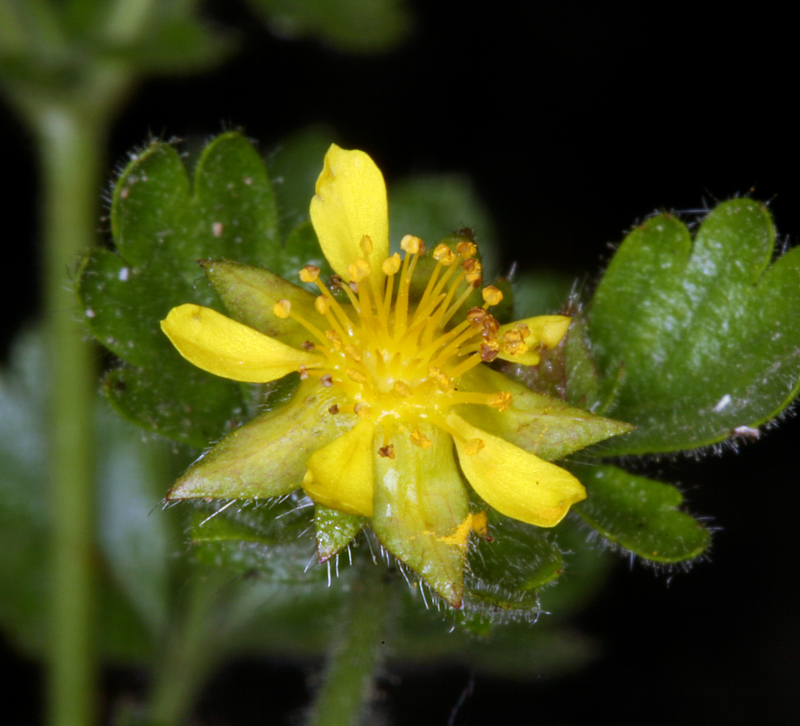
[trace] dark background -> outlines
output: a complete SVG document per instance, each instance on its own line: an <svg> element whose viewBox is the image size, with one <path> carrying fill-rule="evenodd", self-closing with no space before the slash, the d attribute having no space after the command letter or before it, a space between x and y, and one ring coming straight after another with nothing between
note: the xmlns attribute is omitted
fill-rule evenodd
<svg viewBox="0 0 800 726"><path fill-rule="evenodd" d="M243 128L268 153L283 135L309 123L325 123L335 129L343 146L368 150L390 181L413 172L468 172L493 215L506 265L515 259L592 281L627 228L657 209L695 210L741 193L769 202L782 238L794 244L800 231L796 95L798 70L795 26L775 2L763 2L735 12L730 4L649 3L637 10L613 3L514 3L417 3L415 30L406 45L386 56L360 58L329 51L310 41L286 42L267 35L239 3L210 4L218 23L239 29L242 50L217 71L203 76L145 82L120 117L113 134L109 169L150 135L204 137L233 126ZM800 723L800 617L797 610L800 497L792 457L798 448L798 423L791 418L740 454L654 462L648 472L681 485L691 512L711 517L717 531L709 559L686 572L661 573L621 560L599 600L577 622L600 641L605 655L588 669L559 681L515 684L478 677L454 724L587 724L608 719L618 724ZM32 143L5 108L0 111L6 207L5 281L0 290L3 346L39 309L36 281L36 179ZM250 661L233 666L213 684L203 702L214 723L234 724L269 721L306 700L305 671ZM396 674L384 684L385 704L397 724L445 724L471 677L467 670ZM38 671L32 665L12 660L20 686L14 690L21 703L37 693ZM128 676L109 675L109 689L125 688Z"/></svg>

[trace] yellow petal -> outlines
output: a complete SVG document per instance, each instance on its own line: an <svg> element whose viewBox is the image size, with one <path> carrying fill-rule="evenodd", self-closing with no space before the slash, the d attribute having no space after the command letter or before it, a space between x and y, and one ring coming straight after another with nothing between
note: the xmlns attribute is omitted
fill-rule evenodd
<svg viewBox="0 0 800 726"><path fill-rule="evenodd" d="M373 282L379 283L385 275L380 267L389 254L388 213L385 183L381 172L366 152L355 150L345 150L333 144L326 154L323 169L317 181L310 208L310 216L324 254L336 273L344 279L350 281L348 267L357 260L365 257L369 263ZM369 236L373 250L365 256L362 243L363 236Z"/></svg>
<svg viewBox="0 0 800 726"><path fill-rule="evenodd" d="M351 430L315 452L308 460L307 465L308 471L302 485L307 494L316 501L330 508L352 514L373 516L373 450L374 424L367 420L362 420Z"/></svg>
<svg viewBox="0 0 800 726"><path fill-rule="evenodd" d="M522 339L529 350L518 355L514 355L501 350L498 357L504 360L518 363L522 365L537 365L540 359L539 350L553 348L560 343L566 334L571 322L571 318L567 316L555 315L547 315L534 317L501 326L498 331L498 341L502 341L504 334L521 326L527 326L529 333Z"/></svg>
<svg viewBox="0 0 800 726"><path fill-rule="evenodd" d="M182 356L201 369L222 377L245 382L266 382L278 379L298 369L301 365L310 368L317 367L324 362L320 356L295 349L231 319L209 308L191 304L184 304L171 310L165 320L161 321L161 328Z"/></svg>
<svg viewBox="0 0 800 726"><path fill-rule="evenodd" d="M454 438L462 470L475 491L491 506L507 516L541 527L552 527L562 520L571 505L586 498L585 488L570 473L502 439L473 426L452 412L447 419L447 424L461 436Z"/></svg>

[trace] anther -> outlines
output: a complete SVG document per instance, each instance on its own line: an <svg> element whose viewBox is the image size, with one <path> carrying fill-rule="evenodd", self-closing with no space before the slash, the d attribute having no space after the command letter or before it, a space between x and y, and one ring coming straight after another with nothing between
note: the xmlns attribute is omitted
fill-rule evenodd
<svg viewBox="0 0 800 726"><path fill-rule="evenodd" d="M445 393L452 393L455 389L455 388L449 376L441 368L435 367L429 367L428 371L428 375L437 385L440 390Z"/></svg>
<svg viewBox="0 0 800 726"><path fill-rule="evenodd" d="M484 288L482 292L482 296L485 303L489 306L494 306L499 304L503 299L503 293L496 287L491 285Z"/></svg>
<svg viewBox="0 0 800 726"><path fill-rule="evenodd" d="M368 235L364 235L360 242L360 246L364 254L364 255L368 256L373 250L373 245L371 239Z"/></svg>
<svg viewBox="0 0 800 726"><path fill-rule="evenodd" d="M290 300L282 299L277 301L273 307L273 311L276 317L283 319L289 318L291 313L291 305Z"/></svg>
<svg viewBox="0 0 800 726"><path fill-rule="evenodd" d="M314 350L315 349L315 345L311 341L307 340L301 344L302 349L309 352Z"/></svg>
<svg viewBox="0 0 800 726"><path fill-rule="evenodd" d="M400 380L394 381L393 389L398 395L405 398L410 398L413 394L411 387L405 382Z"/></svg>
<svg viewBox="0 0 800 726"><path fill-rule="evenodd" d="M422 433L417 430L415 430L410 433L409 437L412 443L424 449L428 449L432 446L432 442L426 435Z"/></svg>
<svg viewBox="0 0 800 726"><path fill-rule="evenodd" d="M334 330L326 330L325 333L326 337L330 340L335 349L341 350L343 346L341 336Z"/></svg>
<svg viewBox="0 0 800 726"><path fill-rule="evenodd" d="M482 267L479 261L473 258L463 260L462 265L467 281L472 284L473 287L479 287L482 283Z"/></svg>
<svg viewBox="0 0 800 726"><path fill-rule="evenodd" d="M299 375L301 380L305 380L308 379L309 375L306 366L302 365L301 364L298 368Z"/></svg>
<svg viewBox="0 0 800 726"><path fill-rule="evenodd" d="M441 243L434 249L433 256L435 260L444 266L451 266L456 260L456 255L449 246L443 243Z"/></svg>
<svg viewBox="0 0 800 726"><path fill-rule="evenodd" d="M456 244L456 251L461 258L465 260L474 257L477 253L478 249L474 242L461 240Z"/></svg>
<svg viewBox="0 0 800 726"><path fill-rule="evenodd" d="M299 276L302 282L307 283L313 283L317 281L321 270L317 267L309 264L303 267L299 272Z"/></svg>
<svg viewBox="0 0 800 726"><path fill-rule="evenodd" d="M485 448L485 443L481 438L476 438L468 441L464 448L465 453L469 456L473 456L479 453L483 449Z"/></svg>
<svg viewBox="0 0 800 726"><path fill-rule="evenodd" d="M410 254L424 255L426 250L424 243L420 238L412 235L405 235L402 239L400 245L402 250Z"/></svg>
<svg viewBox="0 0 800 726"><path fill-rule="evenodd" d="M314 302L315 308L319 314L323 315L327 314L330 308L331 304L329 299L325 295L321 295L316 297Z"/></svg>
<svg viewBox="0 0 800 726"><path fill-rule="evenodd" d="M510 408L513 398L512 394L505 392L499 392L489 396L487 403L490 406L502 412L508 410Z"/></svg>
<svg viewBox="0 0 800 726"><path fill-rule="evenodd" d="M382 270L386 276L390 276L395 274L399 271L401 264L401 259L398 253L394 253L391 257L386 258L382 264Z"/></svg>
<svg viewBox="0 0 800 726"><path fill-rule="evenodd" d="M348 273L352 281L357 283L369 276L371 272L369 262L365 259L359 259L348 266Z"/></svg>
<svg viewBox="0 0 800 726"><path fill-rule="evenodd" d="M337 404L334 404L329 407L328 411L330 414L334 414L334 415L339 413L339 408Z"/></svg>
<svg viewBox="0 0 800 726"><path fill-rule="evenodd" d="M354 413L362 418L366 418L370 416L370 408L366 403L359 402L354 405Z"/></svg>
<svg viewBox="0 0 800 726"><path fill-rule="evenodd" d="M333 379L331 374L326 374L320 377L320 382L323 387L330 388L333 386ZM337 411L338 413L338 406Z"/></svg>
<svg viewBox="0 0 800 726"><path fill-rule="evenodd" d="M492 362L497 356L499 354L500 348L499 344L495 341L487 341L481 344L480 352L481 360L484 362Z"/></svg>
<svg viewBox="0 0 800 726"><path fill-rule="evenodd" d="M347 368L345 372L348 377L353 381L357 383L366 383L367 377L362 373L354 368Z"/></svg>
<svg viewBox="0 0 800 726"><path fill-rule="evenodd" d="M394 448L392 444L387 444L387 445L379 448L378 452L382 457L391 459L395 459L395 455Z"/></svg>

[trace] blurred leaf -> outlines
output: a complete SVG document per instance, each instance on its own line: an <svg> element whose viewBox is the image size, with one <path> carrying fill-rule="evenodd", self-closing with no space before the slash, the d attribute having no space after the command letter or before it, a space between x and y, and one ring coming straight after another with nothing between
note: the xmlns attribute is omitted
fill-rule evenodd
<svg viewBox="0 0 800 726"><path fill-rule="evenodd" d="M95 250L83 265L78 289L90 331L107 347L134 367L111 372L105 384L111 402L124 416L167 437L202 447L245 416L244 388L237 383L209 375L182 359L159 329L159 322L174 305L191 302L222 309L218 299L196 262L199 258L224 257L280 270L283 251L278 239L276 206L264 165L252 146L236 132L219 136L206 147L195 170L193 190L177 151L167 143L153 142L127 166L115 188L110 221L118 252Z"/></svg>
<svg viewBox="0 0 800 726"><path fill-rule="evenodd" d="M588 498L573 508L586 523L610 541L648 560L664 563L672 563L694 558L703 553L710 542L710 533L703 525L692 517L678 510L683 501L681 493L673 486L630 474L614 466L570 464L569 468L587 488Z"/></svg>
<svg viewBox="0 0 800 726"><path fill-rule="evenodd" d="M47 367L40 338L32 333L19 338L12 351L10 369L0 374L0 549L0 624L15 644L31 656L43 656L48 641L51 510L47 468L47 430L49 425ZM154 479L151 450L144 446L139 433L105 410L105 404L98 400L98 473L97 509L101 514L100 548L108 569L103 568L97 583L96 616L99 621L102 651L115 659L143 659L153 643L143 625L154 631L163 620L167 605L166 570L170 563L165 551L172 536L169 525L163 516L148 516L160 497L156 490L165 484Z"/></svg>
<svg viewBox="0 0 800 726"><path fill-rule="evenodd" d="M309 219L309 206L315 191L315 185L322 168L322 161L331 144L335 139L332 131L324 127L307 127L285 138L268 160L268 166L280 212L280 225L283 236L287 236L291 230Z"/></svg>
<svg viewBox="0 0 800 726"><path fill-rule="evenodd" d="M264 17L267 23L277 35L290 39L309 37L317 38L333 48L352 53L370 53L390 50L402 42L410 28L411 18L403 0L250 0L251 5Z"/></svg>
<svg viewBox="0 0 800 726"><path fill-rule="evenodd" d="M675 451L709 445L732 436L738 427L757 427L779 414L797 395L800 372L800 247L787 252L770 265L775 249L775 232L766 206L749 199L736 199L720 204L703 222L693 241L685 225L667 213L650 219L629 234L612 260L589 307L587 331L602 379L619 381L614 398L602 413L637 425L629 436L604 443L596 452L609 455Z"/></svg>
<svg viewBox="0 0 800 726"><path fill-rule="evenodd" d="M524 272L515 276L512 283L514 298L513 318L519 320L539 315L561 313L569 299L574 282L574 278L560 273L545 271Z"/></svg>

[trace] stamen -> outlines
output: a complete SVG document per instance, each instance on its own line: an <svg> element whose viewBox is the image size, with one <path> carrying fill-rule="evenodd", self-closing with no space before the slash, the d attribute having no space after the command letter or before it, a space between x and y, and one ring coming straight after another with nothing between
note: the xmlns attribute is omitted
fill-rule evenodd
<svg viewBox="0 0 800 726"><path fill-rule="evenodd" d="M329 413L334 415L339 413L339 408L337 404L334 404L329 407L328 411Z"/></svg>
<svg viewBox="0 0 800 726"><path fill-rule="evenodd" d="M282 299L277 301L273 307L273 313L279 318L284 319L288 319L291 314L291 301L284 299Z"/></svg>
<svg viewBox="0 0 800 726"><path fill-rule="evenodd" d="M389 444L385 446L378 449L378 453L385 458L394 459L396 458L394 448L392 444Z"/></svg>
<svg viewBox="0 0 800 726"><path fill-rule="evenodd" d="M371 411L370 407L366 404L362 402L357 402L354 406L354 413L362 418L369 418Z"/></svg>
<svg viewBox="0 0 800 726"><path fill-rule="evenodd" d="M477 247L474 242L464 240L457 242L456 249L459 256L466 260L474 257L478 251Z"/></svg>
<svg viewBox="0 0 800 726"><path fill-rule="evenodd" d="M305 265L299 272L299 276L302 282L307 283L314 283L318 281L320 272L320 268L313 265Z"/></svg>
<svg viewBox="0 0 800 726"><path fill-rule="evenodd" d="M486 287L482 291L482 295L485 305L489 307L498 305L503 299L503 293L497 288L491 285Z"/></svg>

